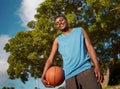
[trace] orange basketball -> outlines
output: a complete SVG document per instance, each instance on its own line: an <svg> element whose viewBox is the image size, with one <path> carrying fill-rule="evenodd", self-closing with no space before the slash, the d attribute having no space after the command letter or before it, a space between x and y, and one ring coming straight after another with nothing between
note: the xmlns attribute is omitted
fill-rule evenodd
<svg viewBox="0 0 120 89"><path fill-rule="evenodd" d="M46 79L50 84L51 85L55 87L56 86L58 86L63 83L64 79L64 72L62 68L57 66L53 66L49 68L46 73Z"/></svg>

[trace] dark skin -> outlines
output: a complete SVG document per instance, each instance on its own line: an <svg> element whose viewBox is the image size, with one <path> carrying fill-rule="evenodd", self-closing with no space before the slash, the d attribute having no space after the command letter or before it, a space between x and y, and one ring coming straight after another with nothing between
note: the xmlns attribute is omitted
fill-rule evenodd
<svg viewBox="0 0 120 89"><path fill-rule="evenodd" d="M98 82L101 83L103 82L104 78L103 79L103 74L102 73L98 62L96 53L93 47L87 34L85 30L83 28L82 31L85 38L85 43L89 54L91 58L94 65L94 70L95 74L98 79ZM48 59L47 58L46 64L44 68L44 69L41 79L42 79L42 83L47 87L54 87L50 85L50 84L45 78L46 70L47 72L48 68L52 66L54 59L55 56L57 51L58 51L58 42L57 37L54 41L51 52ZM58 17L55 21L55 24L58 29L62 31L62 35L63 34L65 35L70 33L74 30L71 28L70 28L66 19L62 17Z"/></svg>

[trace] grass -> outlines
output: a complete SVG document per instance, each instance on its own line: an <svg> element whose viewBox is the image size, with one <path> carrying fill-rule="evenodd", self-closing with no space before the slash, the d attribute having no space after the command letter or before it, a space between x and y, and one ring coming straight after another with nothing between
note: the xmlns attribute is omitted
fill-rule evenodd
<svg viewBox="0 0 120 89"><path fill-rule="evenodd" d="M120 83L119 85L113 86L108 86L102 89L120 89Z"/></svg>

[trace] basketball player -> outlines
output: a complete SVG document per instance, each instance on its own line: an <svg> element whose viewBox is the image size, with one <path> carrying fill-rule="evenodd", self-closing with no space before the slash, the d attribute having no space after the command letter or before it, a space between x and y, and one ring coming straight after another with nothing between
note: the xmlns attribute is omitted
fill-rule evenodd
<svg viewBox="0 0 120 89"><path fill-rule="evenodd" d="M45 78L45 74L48 68L52 65L56 52L59 51L62 56L63 62L63 68L65 73L65 77L66 89L102 89L101 84L103 81L103 76L101 72L101 71L97 58L96 53L85 30L82 27L72 28L68 25L68 22L65 16L62 15L58 16L57 16L55 20L55 24L58 29L62 31L62 34L55 38L50 55L47 61L46 60L46 65L45 65L43 73L41 79L43 84L47 87L53 87L48 83ZM91 61L93 62L94 69L92 66Z"/></svg>

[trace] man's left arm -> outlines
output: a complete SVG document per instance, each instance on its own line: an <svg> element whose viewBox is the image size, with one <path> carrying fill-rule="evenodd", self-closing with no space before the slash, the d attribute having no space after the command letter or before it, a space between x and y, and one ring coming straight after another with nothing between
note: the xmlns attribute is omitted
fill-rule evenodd
<svg viewBox="0 0 120 89"><path fill-rule="evenodd" d="M98 82L102 83L104 79L103 75L100 68L99 62L98 62L96 53L90 41L89 37L84 29L82 29L83 34L85 39L85 43L89 54L91 58L94 65L95 69L94 69L96 77L98 78Z"/></svg>

